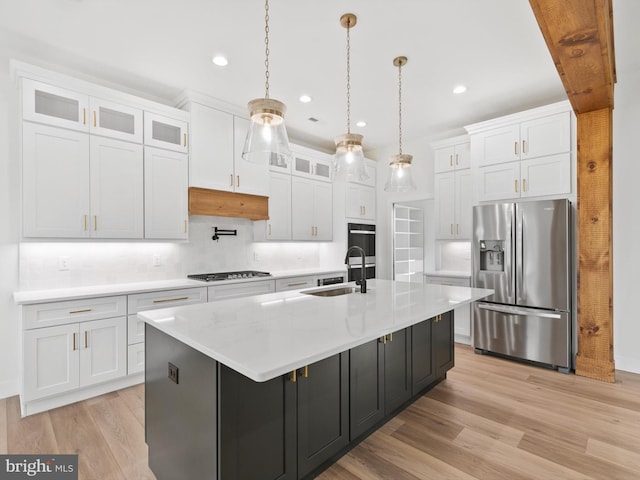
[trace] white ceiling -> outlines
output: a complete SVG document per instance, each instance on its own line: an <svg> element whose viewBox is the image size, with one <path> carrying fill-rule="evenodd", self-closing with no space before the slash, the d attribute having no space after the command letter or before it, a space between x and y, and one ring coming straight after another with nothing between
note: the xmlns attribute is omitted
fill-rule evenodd
<svg viewBox="0 0 640 480"><path fill-rule="evenodd" d="M397 68L391 64L395 56L404 55L410 60L403 70L403 140L463 133L463 125L567 98L532 12L528 0L270 0L271 54L270 58L271 96L288 104L286 119L290 137L331 149L333 137L346 132L346 30L339 25L340 15L349 11L358 15L358 23L351 31L351 96L352 132L364 134L365 147L371 149L398 144ZM248 100L264 96L264 4L262 0L0 0L0 39L7 55L68 73L82 72L112 86L120 86L143 96L170 103L186 89L205 93L243 109ZM614 23L618 77L640 68L633 22L640 17L640 0L614 0ZM213 66L211 56L223 52L230 60L226 68ZM461 82L469 88L464 95L453 95L452 88ZM314 101L302 105L297 98L306 92ZM355 127L355 122L362 119L369 123L365 128Z"/></svg>

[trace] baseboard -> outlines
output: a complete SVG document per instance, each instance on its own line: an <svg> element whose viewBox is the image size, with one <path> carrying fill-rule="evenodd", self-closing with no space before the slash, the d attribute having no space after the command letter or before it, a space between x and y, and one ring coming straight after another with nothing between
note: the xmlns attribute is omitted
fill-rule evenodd
<svg viewBox="0 0 640 480"><path fill-rule="evenodd" d="M637 374L640 374L640 357L619 356L615 356L615 369Z"/></svg>
<svg viewBox="0 0 640 480"><path fill-rule="evenodd" d="M8 381L0 382L0 399L8 398L19 394L20 390L20 386L18 380L12 380Z"/></svg>

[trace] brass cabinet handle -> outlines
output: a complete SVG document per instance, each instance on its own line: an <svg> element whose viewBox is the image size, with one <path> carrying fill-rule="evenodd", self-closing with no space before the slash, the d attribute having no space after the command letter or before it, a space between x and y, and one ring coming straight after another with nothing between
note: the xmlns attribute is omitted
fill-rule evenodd
<svg viewBox="0 0 640 480"><path fill-rule="evenodd" d="M526 192L526 179L522 179L522 192Z"/></svg>
<svg viewBox="0 0 640 480"><path fill-rule="evenodd" d="M87 124L86 123L86 108L83 108L83 125Z"/></svg>
<svg viewBox="0 0 640 480"><path fill-rule="evenodd" d="M456 224L456 235L459 235L459 224Z"/></svg>
<svg viewBox="0 0 640 480"><path fill-rule="evenodd" d="M73 336L73 351L77 350L76 349L76 334L74 331Z"/></svg>
<svg viewBox="0 0 640 480"><path fill-rule="evenodd" d="M453 235L453 224L450 224L450 234Z"/></svg>
<svg viewBox="0 0 640 480"><path fill-rule="evenodd" d="M518 155L517 146L518 148L518 142L516 142L518 141L514 142L514 155Z"/></svg>
<svg viewBox="0 0 640 480"><path fill-rule="evenodd" d="M236 187L240 188L240 175L239 175L237 176L236 177Z"/></svg>
<svg viewBox="0 0 640 480"><path fill-rule="evenodd" d="M229 186L232 187L233 187L233 174L230 174L230 181Z"/></svg>
<svg viewBox="0 0 640 480"><path fill-rule="evenodd" d="M526 140L522 140L522 152L523 154L526 153Z"/></svg>
<svg viewBox="0 0 640 480"><path fill-rule="evenodd" d="M187 227L188 223L186 219L184 221L184 233L187 233Z"/></svg>
<svg viewBox="0 0 640 480"><path fill-rule="evenodd" d="M88 348L88 332L86 329L84 332L84 336L85 348Z"/></svg>
<svg viewBox="0 0 640 480"><path fill-rule="evenodd" d="M516 193L518 193L518 182L517 178L514 182L514 188Z"/></svg>
<svg viewBox="0 0 640 480"><path fill-rule="evenodd" d="M187 135L185 132L183 135L183 146L186 147L187 147Z"/></svg>
<svg viewBox="0 0 640 480"><path fill-rule="evenodd" d="M87 229L87 216L85 213L83 220L83 228L85 232Z"/></svg>
<svg viewBox="0 0 640 480"><path fill-rule="evenodd" d="M453 166L453 155L450 155L450 166Z"/></svg>
<svg viewBox="0 0 640 480"><path fill-rule="evenodd" d="M297 379L297 370L293 370L289 376L289 378L290 382L295 383L296 383Z"/></svg>
<svg viewBox="0 0 640 480"><path fill-rule="evenodd" d="M393 340L393 333L390 333L388 337L389 337L389 342L392 342Z"/></svg>
<svg viewBox="0 0 640 480"><path fill-rule="evenodd" d="M189 297L181 297L179 298L161 299L157 300L153 300L154 305L155 304L160 303L174 302L177 301L188 300Z"/></svg>
<svg viewBox="0 0 640 480"><path fill-rule="evenodd" d="M364 206L362 207L363 215L366 215L366 206Z"/></svg>
<svg viewBox="0 0 640 480"><path fill-rule="evenodd" d="M84 313L90 312L93 310L91 309L83 309L81 310L69 311L69 314L73 314Z"/></svg>
<svg viewBox="0 0 640 480"><path fill-rule="evenodd" d="M93 112L93 124L94 128L97 127L97 113L95 109Z"/></svg>
<svg viewBox="0 0 640 480"><path fill-rule="evenodd" d="M306 282L298 282L296 283L290 283L286 285L290 287L297 286L305 285L308 283Z"/></svg>
<svg viewBox="0 0 640 480"><path fill-rule="evenodd" d="M455 163L457 167L459 164L459 157L457 153L456 152L455 159Z"/></svg>
<svg viewBox="0 0 640 480"><path fill-rule="evenodd" d="M94 215L94 231L97 231L97 215Z"/></svg>
<svg viewBox="0 0 640 480"><path fill-rule="evenodd" d="M303 368L302 377L304 378L308 378L309 374L308 373L308 365L305 365Z"/></svg>

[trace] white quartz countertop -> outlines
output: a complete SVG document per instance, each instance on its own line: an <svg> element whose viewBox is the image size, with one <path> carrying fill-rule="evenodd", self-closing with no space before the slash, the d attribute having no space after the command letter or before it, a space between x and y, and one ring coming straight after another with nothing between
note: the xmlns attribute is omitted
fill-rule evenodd
<svg viewBox="0 0 640 480"><path fill-rule="evenodd" d="M377 279L367 281L368 289L366 294L359 293L359 286L355 293L331 297L320 297L304 294L305 291L334 289L337 285L268 294L196 305L141 312L137 316L150 325L255 381L265 381L417 323L492 294L493 290L447 286L420 284ZM354 282L340 285L354 286Z"/></svg>
<svg viewBox="0 0 640 480"><path fill-rule="evenodd" d="M450 277L467 278L471 278L471 274L470 272L450 270L436 270L432 271L423 272L425 276L439 276Z"/></svg>
<svg viewBox="0 0 640 480"><path fill-rule="evenodd" d="M270 277L261 277L211 282L206 282L184 278L170 279L166 280L108 284L88 286L31 290L26 290L14 292L14 303L19 304L33 304L47 302L73 300L87 298L140 293L163 290L199 287L205 287L224 284L244 283L248 282L308 275L320 275L333 272L346 272L346 266L332 268L322 268L298 270L287 270L272 272Z"/></svg>

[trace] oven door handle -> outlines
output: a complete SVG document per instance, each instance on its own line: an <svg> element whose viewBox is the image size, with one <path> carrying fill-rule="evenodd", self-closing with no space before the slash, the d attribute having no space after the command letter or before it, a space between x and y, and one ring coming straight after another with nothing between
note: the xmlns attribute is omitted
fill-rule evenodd
<svg viewBox="0 0 640 480"><path fill-rule="evenodd" d="M356 234L360 234L375 235L376 232L375 231L363 230L349 230L350 235L351 234L355 233Z"/></svg>

